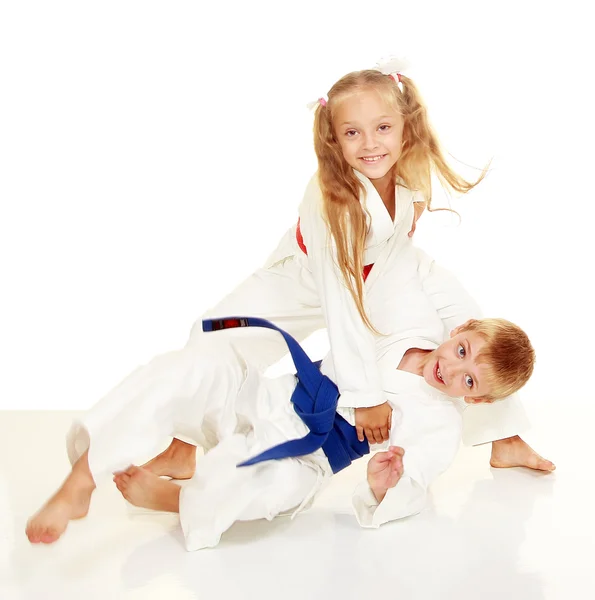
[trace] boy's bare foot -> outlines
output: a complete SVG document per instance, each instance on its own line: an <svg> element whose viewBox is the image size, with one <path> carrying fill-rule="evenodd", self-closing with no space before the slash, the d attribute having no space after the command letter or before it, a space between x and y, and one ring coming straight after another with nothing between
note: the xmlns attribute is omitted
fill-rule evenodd
<svg viewBox="0 0 595 600"><path fill-rule="evenodd" d="M168 448L163 452L142 466L142 468L158 476L167 476L177 480L190 479L194 474L196 466L196 447L174 438Z"/></svg>
<svg viewBox="0 0 595 600"><path fill-rule="evenodd" d="M131 466L126 470L115 474L114 481L118 489L126 499L133 505L158 511L179 512L179 498L181 487L172 482L165 480L143 468L135 466Z"/></svg>
<svg viewBox="0 0 595 600"><path fill-rule="evenodd" d="M491 466L496 468L525 467L536 470L550 472L556 469L555 465L550 461L542 457L538 454L523 440L517 435L512 437L492 442L492 449L490 463Z"/></svg>
<svg viewBox="0 0 595 600"><path fill-rule="evenodd" d="M72 472L58 491L28 522L26 528L26 535L31 543L52 543L58 540L65 530L70 520L84 518L88 512L92 493L96 486L88 468L85 454L79 461L84 460L85 465L74 466Z"/></svg>

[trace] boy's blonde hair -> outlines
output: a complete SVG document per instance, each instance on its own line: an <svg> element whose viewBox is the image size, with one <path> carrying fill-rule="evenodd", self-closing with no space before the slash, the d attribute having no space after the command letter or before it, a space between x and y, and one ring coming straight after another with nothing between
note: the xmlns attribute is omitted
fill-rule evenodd
<svg viewBox="0 0 595 600"><path fill-rule="evenodd" d="M535 360L535 351L526 333L516 325L504 319L489 318L478 320L471 320L459 329L459 332L468 331L474 331L485 340L485 344L478 354L476 359L478 363L488 364L486 382L487 386L490 390L490 394L482 397L487 400L498 400L510 395L524 386L533 372Z"/></svg>
<svg viewBox="0 0 595 600"><path fill-rule="evenodd" d="M333 116L337 105L348 95L367 90L374 90L403 117L404 121L402 152L392 172L393 180L413 191L418 191L424 196L426 208L431 210L431 172L435 172L443 187L459 193L466 193L481 181L487 172L485 168L476 182L470 183L453 171L446 162L437 138L429 123L425 106L417 89L410 78L401 75L402 92L392 78L375 70L364 70L348 74L335 83L329 92L326 106L319 105L316 110L314 124L314 144L318 162L318 176L323 198L323 214L337 248L338 265L363 320L370 329L375 331L366 313L363 303L363 257L367 233L366 218L367 212L360 202L360 196L364 191L364 187L344 158L333 128Z"/></svg>

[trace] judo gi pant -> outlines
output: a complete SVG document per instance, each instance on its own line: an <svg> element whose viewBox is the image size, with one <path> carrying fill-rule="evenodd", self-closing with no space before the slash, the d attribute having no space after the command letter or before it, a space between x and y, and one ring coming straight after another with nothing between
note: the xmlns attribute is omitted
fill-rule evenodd
<svg viewBox="0 0 595 600"><path fill-rule="evenodd" d="M319 484L324 471L297 459L289 459L237 470L236 464L277 443L304 435L308 432L287 401L281 401L287 423L278 415L245 416L231 399L242 396L242 387L250 397L249 372L271 366L287 352L287 346L277 331L243 328L219 332L215 336L202 332L202 317L195 323L185 348L155 358L132 373L100 402L80 423L75 423L68 436L69 457L73 463L89 447L89 464L94 478L126 467L159 446L165 436L172 435L188 438L210 451L197 467L197 475L181 494L180 516L189 550L216 544L220 535L234 520L269 517L301 504ZM254 273L204 317L247 315L269 319L300 341L325 325L317 292L310 273L301 262L290 256ZM476 444L515 435L526 425L526 417L518 403L512 410L509 400L492 404L471 406L465 411L464 422L474 414L472 433L464 436L466 443ZM473 315L460 315L457 297L465 291L450 274L429 261L421 271L425 291L430 295L448 331ZM213 518L213 509L227 503L235 503L225 517ZM283 378L289 389L276 390L280 397L289 399L294 379ZM221 479L220 488L205 485L211 474ZM230 477L226 484L220 475L225 471ZM256 478L250 469L262 469ZM242 493L230 494L230 490L242 488Z"/></svg>
<svg viewBox="0 0 595 600"><path fill-rule="evenodd" d="M158 449L166 437L181 432L207 449L206 454L199 458L194 476L183 486L180 496L180 520L188 551L217 545L223 532L237 520L272 519L278 514L303 508L327 481L332 471L322 451L301 459L291 458L244 467L235 465L278 443L306 435L309 431L293 409L290 399L297 381L292 374L271 380L248 368L237 356L232 360L232 349L220 349L217 360L197 360L197 356L187 349L162 355L132 374L73 425L67 437L68 455L73 464L87 449L91 474L97 483L115 471L122 470Z"/></svg>

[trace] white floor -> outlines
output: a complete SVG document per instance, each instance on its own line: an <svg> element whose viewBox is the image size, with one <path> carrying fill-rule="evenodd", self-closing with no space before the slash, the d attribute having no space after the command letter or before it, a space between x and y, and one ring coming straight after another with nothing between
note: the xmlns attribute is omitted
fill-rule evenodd
<svg viewBox="0 0 595 600"><path fill-rule="evenodd" d="M336 477L311 510L292 521L287 518L234 525L216 549L188 553L184 550L176 515L145 512L127 505L110 481L96 491L88 518L70 524L65 536L53 546L30 545L23 532L27 518L56 487L69 469L62 440L74 412L0 412L0 600L137 599L296 599L309 600L394 598L402 600L485 599L512 600L595 599L595 520L593 503L595 487L590 449L595 409L580 408L580 422L562 429L558 421L562 415L544 400L526 439L559 467L554 475L542 475L522 469L494 470L488 465L489 447L462 448L454 466L434 485L430 505L421 515L374 530L360 530L349 512L350 490L366 466L358 463Z"/></svg>

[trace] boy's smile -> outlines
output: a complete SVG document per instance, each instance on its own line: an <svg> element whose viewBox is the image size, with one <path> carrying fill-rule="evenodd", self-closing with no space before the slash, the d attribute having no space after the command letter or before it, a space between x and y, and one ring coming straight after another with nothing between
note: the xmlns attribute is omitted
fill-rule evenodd
<svg viewBox="0 0 595 600"><path fill-rule="evenodd" d="M427 383L451 397L466 397L466 401L470 402L483 396L489 396L489 391L487 383L488 364L477 362L477 357L485 344L484 338L475 331L466 331L454 335L435 350L426 355L421 373Z"/></svg>

